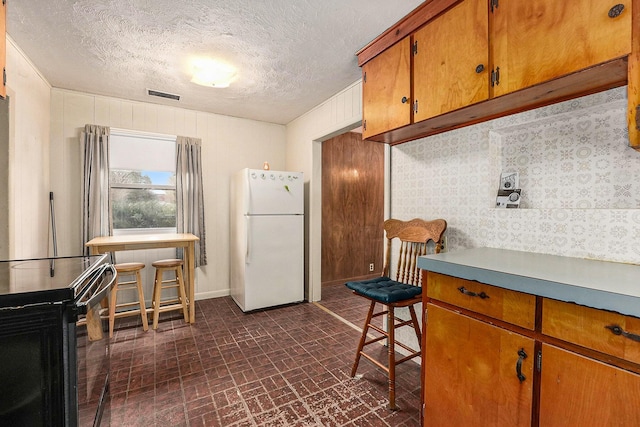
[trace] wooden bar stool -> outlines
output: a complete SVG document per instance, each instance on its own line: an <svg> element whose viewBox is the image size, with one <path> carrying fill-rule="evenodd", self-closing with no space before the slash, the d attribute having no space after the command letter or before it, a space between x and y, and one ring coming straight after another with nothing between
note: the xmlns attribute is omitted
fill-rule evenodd
<svg viewBox="0 0 640 427"><path fill-rule="evenodd" d="M166 259L153 262L152 266L156 268L154 285L153 306L153 329L157 329L158 325L159 315L162 312L177 310L182 310L184 316L185 322L189 321L184 282L182 270L183 260L179 259ZM162 301L161 296L162 290L173 288L177 288L177 297ZM174 271L175 277L167 280L163 280L163 274L165 271L169 272Z"/></svg>
<svg viewBox="0 0 640 427"><path fill-rule="evenodd" d="M130 263L123 263L115 265L118 277L111 291L109 301L109 336L113 338L113 333L115 318L135 315L140 314L142 321L144 331L148 331L148 321L144 298L140 271L145 267L145 263L134 262ZM117 304L117 292L125 290L137 290L138 300L131 302ZM137 306L139 307L133 310L115 311L119 308L129 308ZM132 280L122 280L122 277L131 279L132 275L136 278Z"/></svg>
<svg viewBox="0 0 640 427"><path fill-rule="evenodd" d="M362 331L351 373L351 377L355 377L361 356L366 358L387 373L389 388L389 408L395 411L395 370L397 365L421 355L421 332L413 305L422 302L421 273L417 265L418 257L427 254L429 241L433 242L435 253L439 253L442 247L442 239L447 226L446 220L440 219L428 221L417 218L409 221L389 219L383 223L387 241L382 277L367 280L346 282L346 286L357 295L370 300L370 307ZM418 344L417 350L396 339L395 330L404 326L413 328ZM365 353L366 346L386 340L388 348L388 360L386 364L378 360L373 353ZM395 274L391 277L391 264L392 242L396 238L399 242L399 252ZM372 318L386 315L387 324L386 330L373 323ZM410 318L406 320L396 316L395 308L408 308ZM403 348L409 355L396 359L396 345ZM375 312L376 304L381 305L381 311ZM374 337L368 336L371 328L374 332Z"/></svg>

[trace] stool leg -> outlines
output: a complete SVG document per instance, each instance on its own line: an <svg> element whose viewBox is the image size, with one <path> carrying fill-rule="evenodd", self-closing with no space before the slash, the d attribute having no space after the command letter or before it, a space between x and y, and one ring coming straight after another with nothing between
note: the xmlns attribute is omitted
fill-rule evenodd
<svg viewBox="0 0 640 427"><path fill-rule="evenodd" d="M153 318L153 329L156 330L158 326L159 314L160 303L162 282L162 276L163 270L159 268L156 269L154 286L153 305L153 311L154 309Z"/></svg>
<svg viewBox="0 0 640 427"><path fill-rule="evenodd" d="M186 295L183 276L182 269L181 267L177 267L176 272L176 279L178 282L178 286L180 298L181 303L185 322L189 323L189 318L186 300ZM192 304L194 302L189 302Z"/></svg>
<svg viewBox="0 0 640 427"><path fill-rule="evenodd" d="M413 325L413 327L415 331L418 343L419 348L421 349L421 334L419 325L415 311L414 307L415 306L411 305L408 307L410 313Z"/></svg>
<svg viewBox="0 0 640 427"><path fill-rule="evenodd" d="M117 278L110 292L108 307L109 319L109 337L112 338L113 334L115 319L115 313L117 301L117 297L118 283Z"/></svg>
<svg viewBox="0 0 640 427"><path fill-rule="evenodd" d="M388 306L387 325L389 343L388 341L389 370L388 374L389 378L388 380L389 386L389 409L394 410L396 409L395 402L395 369L396 365L395 360L395 321L394 306Z"/></svg>
<svg viewBox="0 0 640 427"><path fill-rule="evenodd" d="M356 374L360 359L362 351L364 347L370 323L372 318L376 302L372 301L366 318L359 344L357 349L356 356L352 369L351 373L351 377L354 377Z"/></svg>
<svg viewBox="0 0 640 427"><path fill-rule="evenodd" d="M140 271L138 270L136 273L136 278L138 294L139 302L141 317L142 322L144 331L148 331L148 320L142 286L142 280Z"/></svg>

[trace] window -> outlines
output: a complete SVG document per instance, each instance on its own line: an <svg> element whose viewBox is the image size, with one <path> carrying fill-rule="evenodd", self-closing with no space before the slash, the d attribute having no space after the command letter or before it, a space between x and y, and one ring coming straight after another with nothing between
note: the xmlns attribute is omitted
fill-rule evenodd
<svg viewBox="0 0 640 427"><path fill-rule="evenodd" d="M131 229L169 228L176 229L176 193L175 178L176 156L176 137L132 132L112 129L110 143L110 178L111 206L114 230Z"/></svg>

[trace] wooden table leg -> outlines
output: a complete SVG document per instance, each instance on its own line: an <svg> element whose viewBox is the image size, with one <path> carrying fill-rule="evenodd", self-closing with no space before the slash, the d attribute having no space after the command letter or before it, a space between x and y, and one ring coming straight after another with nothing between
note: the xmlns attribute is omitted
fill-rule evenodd
<svg viewBox="0 0 640 427"><path fill-rule="evenodd" d="M189 309L189 323L195 323L195 256L195 246L194 242L190 242L187 246L186 251L186 259L188 278L187 277L189 301L188 307Z"/></svg>

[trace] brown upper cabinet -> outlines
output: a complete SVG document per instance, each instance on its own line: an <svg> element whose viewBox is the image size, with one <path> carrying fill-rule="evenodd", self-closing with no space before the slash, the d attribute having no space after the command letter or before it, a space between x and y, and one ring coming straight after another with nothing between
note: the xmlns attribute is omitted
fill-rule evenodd
<svg viewBox="0 0 640 427"><path fill-rule="evenodd" d="M6 0L2 0L2 2L0 5L0 70L3 75L0 75L0 97L5 98L6 96Z"/></svg>
<svg viewBox="0 0 640 427"><path fill-rule="evenodd" d="M489 95L488 77L490 73L488 53L488 12L486 0L464 0L445 13L437 17L415 33L413 37L414 71L414 122L421 121L488 99Z"/></svg>
<svg viewBox="0 0 640 427"><path fill-rule="evenodd" d="M363 69L363 122L366 126L363 136L367 139L394 144L400 143L487 120L621 86L628 84L628 118L630 146L640 150L640 0L576 0L568 3L555 0L431 0L424 3L356 54Z"/></svg>
<svg viewBox="0 0 640 427"><path fill-rule="evenodd" d="M410 54L410 39L406 38L397 43L377 56L362 67L363 90L363 138L379 134L390 129L395 129L409 124L411 119L411 111Z"/></svg>
<svg viewBox="0 0 640 427"><path fill-rule="evenodd" d="M631 51L631 0L594 0L577 0L566 2L551 0L520 1L516 0L500 0L492 15L492 32L491 53L495 70L499 70L497 83L493 85L493 96L499 96L570 74L592 66L627 56Z"/></svg>

